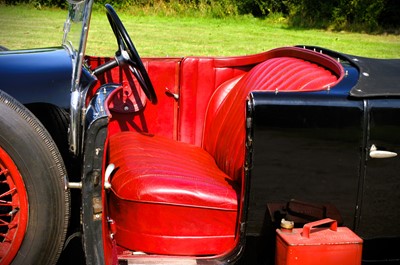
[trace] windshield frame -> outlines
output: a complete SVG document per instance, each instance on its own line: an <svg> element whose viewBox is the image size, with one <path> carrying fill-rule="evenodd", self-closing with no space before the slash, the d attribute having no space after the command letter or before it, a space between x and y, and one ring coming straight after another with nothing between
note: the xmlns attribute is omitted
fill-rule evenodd
<svg viewBox="0 0 400 265"><path fill-rule="evenodd" d="M79 84L82 71L82 67L84 59L88 35L92 9L93 3L94 0L84 0L78 1L68 0L68 14L66 20L64 24L64 33L63 37L62 44L70 53L73 65L73 72L71 86L71 92L79 91L82 89Z"/></svg>
<svg viewBox="0 0 400 265"><path fill-rule="evenodd" d="M71 88L70 111L70 119L68 140L69 144L69 150L73 155L78 156L82 153L83 141L82 114L84 113L85 103L85 92L86 86L82 85L81 78L84 59L87 41L90 22L93 3L94 0L80 0L76 1L72 0L68 0L68 15L64 25L64 34L62 44L68 50L70 54L73 67L72 71Z"/></svg>

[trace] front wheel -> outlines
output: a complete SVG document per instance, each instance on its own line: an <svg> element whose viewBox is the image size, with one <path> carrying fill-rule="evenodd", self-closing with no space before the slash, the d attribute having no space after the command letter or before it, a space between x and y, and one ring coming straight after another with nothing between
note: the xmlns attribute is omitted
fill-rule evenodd
<svg viewBox="0 0 400 265"><path fill-rule="evenodd" d="M0 90L0 264L55 264L62 249L68 224L70 199L69 192L65 188L66 171L60 154L52 139L43 126L27 109L5 93Z"/></svg>

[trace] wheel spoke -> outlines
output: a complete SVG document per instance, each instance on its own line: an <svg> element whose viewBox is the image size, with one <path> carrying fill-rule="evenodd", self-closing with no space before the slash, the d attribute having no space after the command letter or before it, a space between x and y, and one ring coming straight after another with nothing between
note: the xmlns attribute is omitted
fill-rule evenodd
<svg viewBox="0 0 400 265"><path fill-rule="evenodd" d="M4 150L0 146L0 264L11 262L17 254L25 233L27 222L27 196L22 178L18 170L13 161Z"/></svg>
<svg viewBox="0 0 400 265"><path fill-rule="evenodd" d="M1 220L0 218L0 226L7 226L8 227L10 223L4 220Z"/></svg>
<svg viewBox="0 0 400 265"><path fill-rule="evenodd" d="M0 233L0 237L1 237L5 238L3 240L3 242L12 242L12 238L10 238L10 233L4 234L5 233Z"/></svg>
<svg viewBox="0 0 400 265"><path fill-rule="evenodd" d="M9 202L5 201L1 201L0 199L0 206L7 207L17 207L20 205L17 203Z"/></svg>
<svg viewBox="0 0 400 265"><path fill-rule="evenodd" d="M13 188L9 190L8 191L3 193L4 194L0 194L0 198L2 198L6 196L11 195L16 191L16 188ZM2 201L3 200L0 200L0 204Z"/></svg>

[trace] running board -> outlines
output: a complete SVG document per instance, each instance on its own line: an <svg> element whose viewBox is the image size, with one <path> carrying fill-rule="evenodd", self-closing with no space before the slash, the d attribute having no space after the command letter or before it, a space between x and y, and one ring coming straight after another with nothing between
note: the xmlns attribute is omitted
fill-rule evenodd
<svg viewBox="0 0 400 265"><path fill-rule="evenodd" d="M123 257L119 256L119 265L157 265L161 264L166 265L197 265L197 263L196 259L187 258L165 257L134 257L130 256L129 258L127 257Z"/></svg>

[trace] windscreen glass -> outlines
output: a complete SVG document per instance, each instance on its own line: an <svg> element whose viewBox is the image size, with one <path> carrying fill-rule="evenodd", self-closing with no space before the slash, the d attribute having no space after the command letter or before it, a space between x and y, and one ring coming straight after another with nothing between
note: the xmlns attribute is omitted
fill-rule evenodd
<svg viewBox="0 0 400 265"><path fill-rule="evenodd" d="M84 58L90 20L91 15L91 11L93 0L80 1L76 1L68 0L68 15L66 21L64 25L64 31L63 44L69 51L71 55L74 66L73 73L72 87L71 90L74 91L79 89L78 85L81 72L82 63Z"/></svg>

